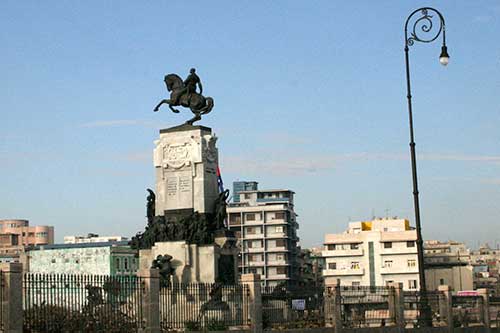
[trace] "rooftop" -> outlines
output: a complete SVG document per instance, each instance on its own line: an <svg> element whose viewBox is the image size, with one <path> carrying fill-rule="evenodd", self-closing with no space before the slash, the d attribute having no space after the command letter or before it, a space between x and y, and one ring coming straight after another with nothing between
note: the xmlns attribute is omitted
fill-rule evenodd
<svg viewBox="0 0 500 333"><path fill-rule="evenodd" d="M88 243L66 244L59 244L39 245L35 246L31 249L36 250L47 250L58 249L81 248L90 248L99 247L122 246L128 246L129 242L130 241L117 241L113 242L104 242Z"/></svg>

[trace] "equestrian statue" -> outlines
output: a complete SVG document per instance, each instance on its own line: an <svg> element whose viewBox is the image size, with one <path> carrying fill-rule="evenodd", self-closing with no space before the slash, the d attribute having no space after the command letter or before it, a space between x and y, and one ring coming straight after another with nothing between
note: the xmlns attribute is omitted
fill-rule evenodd
<svg viewBox="0 0 500 333"><path fill-rule="evenodd" d="M200 78L198 76L195 69L191 67L189 76L184 81L176 74L169 74L164 77L164 81L166 85L167 89L170 93L170 99L163 99L154 109L155 112L159 110L160 106L165 103L168 104L170 109L175 113L179 113L179 110L173 108L176 106L189 107L195 116L185 123L191 125L196 121L201 120L201 116L210 112L215 104L212 97L205 97L202 95L203 89ZM196 91L198 87L199 92Z"/></svg>

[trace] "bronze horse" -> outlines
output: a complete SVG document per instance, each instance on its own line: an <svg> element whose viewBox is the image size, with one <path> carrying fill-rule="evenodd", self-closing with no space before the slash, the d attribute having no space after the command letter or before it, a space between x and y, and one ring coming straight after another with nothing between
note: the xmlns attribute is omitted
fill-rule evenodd
<svg viewBox="0 0 500 333"><path fill-rule="evenodd" d="M200 120L202 115L209 113L212 109L214 105L213 98L204 96L196 92L188 92L182 79L176 74L167 74L164 79L167 89L170 93L170 99L164 99L154 108L154 112L158 111L160 106L165 103L168 104L170 109L175 113L179 113L179 110L175 109L174 106L181 106L190 108L195 116L185 123L191 125L196 121Z"/></svg>

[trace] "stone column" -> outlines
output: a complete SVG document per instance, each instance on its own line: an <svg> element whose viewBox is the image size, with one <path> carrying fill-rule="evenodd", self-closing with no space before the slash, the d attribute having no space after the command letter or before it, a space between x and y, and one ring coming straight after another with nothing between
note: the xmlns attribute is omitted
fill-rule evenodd
<svg viewBox="0 0 500 333"><path fill-rule="evenodd" d="M389 317L387 321L386 320L386 325L389 325L396 322L396 317L397 309L396 300L395 287L396 283L391 283L388 287L388 307Z"/></svg>
<svg viewBox="0 0 500 333"><path fill-rule="evenodd" d="M263 331L262 318L262 306L261 285L260 274L241 274L241 284L248 286L248 295L244 295L244 297L247 297L246 304L248 304L249 309L248 314L243 318L250 318L251 328L252 332L259 333Z"/></svg>
<svg viewBox="0 0 500 333"><path fill-rule="evenodd" d="M439 312L441 317L446 321L449 333L453 333L454 327L452 311L452 296L450 286L446 285L440 285L437 290L441 293L439 299Z"/></svg>
<svg viewBox="0 0 500 333"><path fill-rule="evenodd" d="M15 333L22 333L23 329L23 296L22 281L23 275L21 263L1 263L0 268L2 272L2 289L0 292L3 292L2 309L2 316L4 324L4 332Z"/></svg>
<svg viewBox="0 0 500 333"><path fill-rule="evenodd" d="M395 283L393 287L394 288L394 292L395 320L399 332L404 332L405 330L406 324L404 314L404 301L403 284L401 283Z"/></svg>
<svg viewBox="0 0 500 333"><path fill-rule="evenodd" d="M144 333L161 333L160 323L159 292L160 292L159 281L159 273L158 269L142 269L138 271L138 277L142 279L143 287L143 293L142 306L145 323Z"/></svg>
<svg viewBox="0 0 500 333"><path fill-rule="evenodd" d="M491 332L491 325L489 309L489 296L488 291L486 288L482 288L477 290L479 297L480 295L483 299L482 306L482 311L483 321L485 328L484 332L488 333Z"/></svg>
<svg viewBox="0 0 500 333"><path fill-rule="evenodd" d="M333 327L334 325L334 286L330 285L325 285L324 296L324 316L325 326L328 327Z"/></svg>

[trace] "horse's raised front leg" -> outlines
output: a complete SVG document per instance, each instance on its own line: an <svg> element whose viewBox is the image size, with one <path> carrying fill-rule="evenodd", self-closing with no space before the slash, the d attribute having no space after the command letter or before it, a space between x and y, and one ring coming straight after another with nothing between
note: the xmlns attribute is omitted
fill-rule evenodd
<svg viewBox="0 0 500 333"><path fill-rule="evenodd" d="M162 104L167 103L167 105L169 101L168 99L164 99L163 101L162 99L154 109L153 111L155 112L159 111L159 109Z"/></svg>
<svg viewBox="0 0 500 333"><path fill-rule="evenodd" d="M169 104L169 108L173 111L172 112L177 113L181 112L180 111L174 108L173 107L173 106Z"/></svg>

